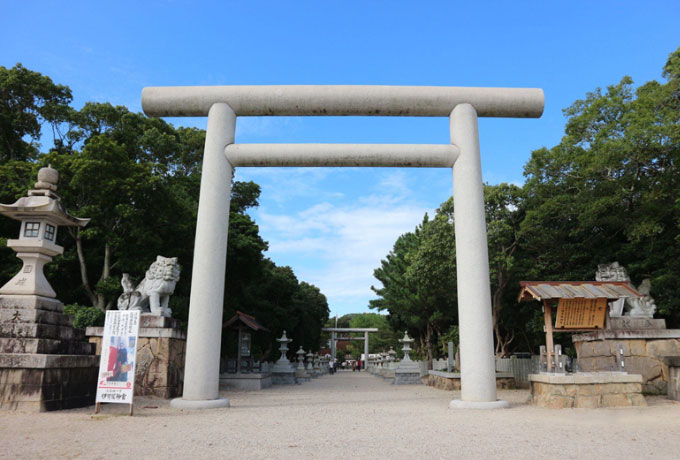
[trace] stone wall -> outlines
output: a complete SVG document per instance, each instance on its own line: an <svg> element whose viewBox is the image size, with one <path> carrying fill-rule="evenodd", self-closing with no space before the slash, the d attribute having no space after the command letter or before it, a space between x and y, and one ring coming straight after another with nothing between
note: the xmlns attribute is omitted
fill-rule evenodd
<svg viewBox="0 0 680 460"><path fill-rule="evenodd" d="M430 374L424 379L426 384L435 388L450 391L461 390L460 373L446 373L438 371L430 371ZM516 381L512 375L503 374L497 375L496 384L497 389L516 389Z"/></svg>
<svg viewBox="0 0 680 460"><path fill-rule="evenodd" d="M604 371L616 370L616 356L619 343L623 346L625 367L628 373L643 375L643 391L647 394L666 394L669 377L668 366L664 364L664 357L680 355L680 338L649 338L632 336L619 333L620 337L597 340L582 340L582 338L590 339L590 334L576 335L573 339L578 358L578 363L580 370L585 372Z"/></svg>
<svg viewBox="0 0 680 460"><path fill-rule="evenodd" d="M569 408L589 408L612 407L647 406L646 402L642 393L642 378L638 375L615 375L596 377L581 375L570 376L544 375L530 375L532 403L539 406L556 409Z"/></svg>

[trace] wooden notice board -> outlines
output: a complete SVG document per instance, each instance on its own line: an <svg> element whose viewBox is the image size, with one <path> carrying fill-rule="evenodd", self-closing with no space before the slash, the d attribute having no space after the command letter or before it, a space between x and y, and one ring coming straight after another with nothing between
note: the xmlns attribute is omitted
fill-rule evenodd
<svg viewBox="0 0 680 460"><path fill-rule="evenodd" d="M573 329L604 328L607 305L607 299L603 298L592 299L578 298L563 298L559 300L555 326L556 329Z"/></svg>

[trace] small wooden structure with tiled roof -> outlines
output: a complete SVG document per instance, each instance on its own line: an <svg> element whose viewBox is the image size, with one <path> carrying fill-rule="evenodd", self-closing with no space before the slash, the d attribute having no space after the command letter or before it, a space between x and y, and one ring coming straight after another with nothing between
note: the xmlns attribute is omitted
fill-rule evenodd
<svg viewBox="0 0 680 460"><path fill-rule="evenodd" d="M617 300L621 298L641 298L641 294L626 282L596 281L520 281L522 288L518 297L518 301L525 301L536 300L542 302L544 313L547 355L548 363L550 363L553 350L553 332L577 332L590 331L607 328L608 322L608 302ZM557 311L555 324L553 327L552 312L557 303Z"/></svg>
<svg viewBox="0 0 680 460"><path fill-rule="evenodd" d="M223 323L223 328L232 328L238 330L237 354L236 367L237 374L243 370L247 372L252 372L253 360L251 357L251 344L252 346L251 334L247 331L248 329L257 332L271 332L259 323L254 316L249 315L236 310L236 314L230 319Z"/></svg>

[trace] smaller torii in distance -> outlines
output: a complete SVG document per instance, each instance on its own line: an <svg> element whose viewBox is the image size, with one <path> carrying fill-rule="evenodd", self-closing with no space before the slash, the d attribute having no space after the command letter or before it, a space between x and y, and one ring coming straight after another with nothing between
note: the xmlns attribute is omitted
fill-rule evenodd
<svg viewBox="0 0 680 460"><path fill-rule="evenodd" d="M331 355L332 359L336 359L336 344L339 339L337 335L338 332L346 333L357 332L363 332L365 337L352 337L348 340L364 340L364 354L366 363L367 363L369 354L369 333L374 332L378 332L378 328L322 328L322 332L331 332ZM343 337L342 339L347 339Z"/></svg>

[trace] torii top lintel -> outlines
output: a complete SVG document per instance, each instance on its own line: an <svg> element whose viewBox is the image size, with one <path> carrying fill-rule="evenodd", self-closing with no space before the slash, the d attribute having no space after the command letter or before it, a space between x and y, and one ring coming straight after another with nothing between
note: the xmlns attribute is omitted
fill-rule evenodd
<svg viewBox="0 0 680 460"><path fill-rule="evenodd" d="M142 106L145 113L150 116L170 117L207 116L211 106L216 103L227 103L238 116L401 116L448 117L458 104L469 103L474 107L479 117L537 118L542 115L544 107L544 94L542 89L532 88L491 88L469 87L345 85L264 85L260 86L199 86L145 87L142 92Z"/></svg>

